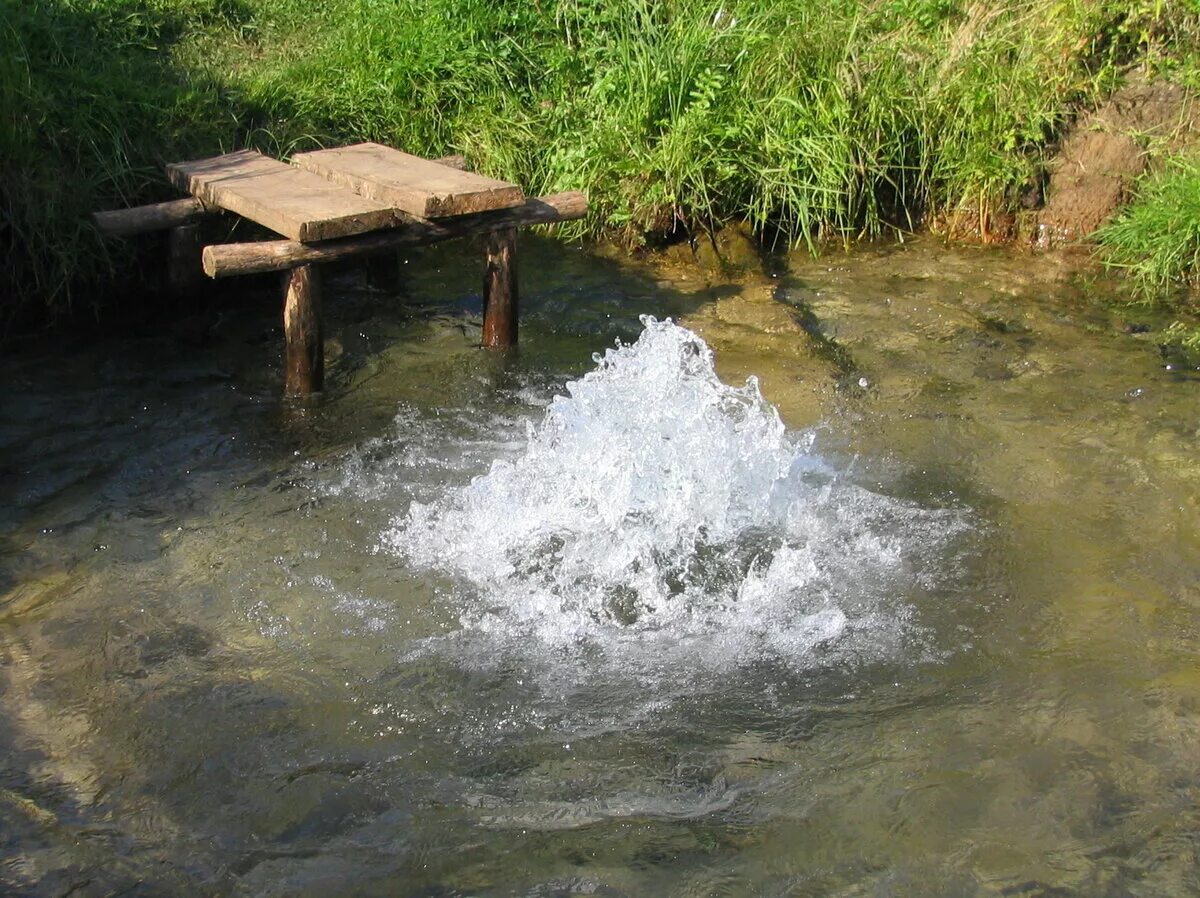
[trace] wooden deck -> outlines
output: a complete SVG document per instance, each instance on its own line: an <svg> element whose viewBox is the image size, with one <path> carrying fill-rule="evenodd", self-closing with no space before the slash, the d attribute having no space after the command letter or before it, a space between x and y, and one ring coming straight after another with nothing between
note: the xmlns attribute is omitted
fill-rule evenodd
<svg viewBox="0 0 1200 898"><path fill-rule="evenodd" d="M395 209L387 203L361 196L318 175L270 158L250 149L211 158L167 165L167 174L172 183L207 204L233 212L285 236L305 243L366 233L394 226L401 221Z"/></svg>
<svg viewBox="0 0 1200 898"><path fill-rule="evenodd" d="M525 201L524 191L517 185L456 169L375 143L368 142L352 146L297 154L291 158L292 164L350 189L360 196L383 202L417 217L429 219L470 214L517 206Z"/></svg>

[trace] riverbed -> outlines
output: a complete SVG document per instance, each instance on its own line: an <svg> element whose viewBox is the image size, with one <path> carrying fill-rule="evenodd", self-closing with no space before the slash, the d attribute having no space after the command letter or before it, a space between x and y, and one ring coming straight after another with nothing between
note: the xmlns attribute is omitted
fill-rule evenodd
<svg viewBox="0 0 1200 898"><path fill-rule="evenodd" d="M813 258L797 253L735 276L532 239L522 247L521 350L509 356L479 351L479 276L471 249L453 245L412 254L383 275L345 269L326 291L328 390L314 401L280 400L280 330L271 300L224 305L194 334L20 342L0 363L0 887L17 895L1146 895L1200 892L1200 375L1159 350L1154 316L1113 310L1114 286L1077 262L922 241Z"/></svg>

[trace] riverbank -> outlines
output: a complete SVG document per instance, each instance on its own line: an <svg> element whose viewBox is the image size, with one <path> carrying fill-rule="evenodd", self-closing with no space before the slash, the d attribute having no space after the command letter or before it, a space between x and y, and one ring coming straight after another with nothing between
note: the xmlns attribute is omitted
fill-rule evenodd
<svg viewBox="0 0 1200 898"><path fill-rule="evenodd" d="M571 188L588 190L593 212L573 233L616 238L628 246L653 246L710 232L729 220L745 220L761 239L817 246L909 231L942 221L989 238L1044 202L1049 169L1068 126L1134 78L1167 79L1194 90L1200 15L1192 2L954 2L950 0L702 3L553 4L507 8L473 0L424 0L386 4L349 0L313 5L291 0L38 0L5 7L0 37L0 103L7 112L0 136L4 320L103 314L126 299L126 286L153 273L130 246L102 244L85 219L92 210L172 196L161 175L162 162L247 146L282 155L323 144L371 138L430 155L462 151L480 171L520 182L537 194ZM1162 149L1159 134L1132 136L1151 155Z"/></svg>

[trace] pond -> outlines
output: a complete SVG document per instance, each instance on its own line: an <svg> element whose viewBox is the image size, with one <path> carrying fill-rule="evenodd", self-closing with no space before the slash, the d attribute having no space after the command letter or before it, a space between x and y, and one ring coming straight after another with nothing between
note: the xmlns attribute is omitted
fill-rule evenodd
<svg viewBox="0 0 1200 898"><path fill-rule="evenodd" d="M0 888L16 895L509 896L610 895L1176 895L1200 892L1200 380L1101 300L1114 289L1066 260L916 243L775 261L767 272L726 278L530 238L522 249L522 348L512 357L479 351L479 280L473 249L449 245L403 258L379 280L348 269L327 289L328 391L313 402L281 402L279 330L272 301L224 305L197 346L183 328L136 337L18 343L1 362L0 485Z"/></svg>

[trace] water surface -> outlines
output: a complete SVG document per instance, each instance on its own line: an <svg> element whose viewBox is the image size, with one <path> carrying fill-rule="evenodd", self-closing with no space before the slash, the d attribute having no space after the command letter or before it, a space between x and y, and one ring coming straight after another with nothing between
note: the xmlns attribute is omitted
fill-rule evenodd
<svg viewBox="0 0 1200 898"><path fill-rule="evenodd" d="M185 330L74 346L18 345L4 361L0 423L0 886L27 895L1180 895L1200 891L1200 658L1199 382L1100 301L1107 290L1061 262L922 243L813 260L797 255L769 274L732 278L631 263L531 239L522 260L522 350L513 358L478 351L478 274L455 245L411 256L386 290L349 271L328 290L330 389L315 403L280 403L278 336L270 303L225 308L201 346Z"/></svg>

